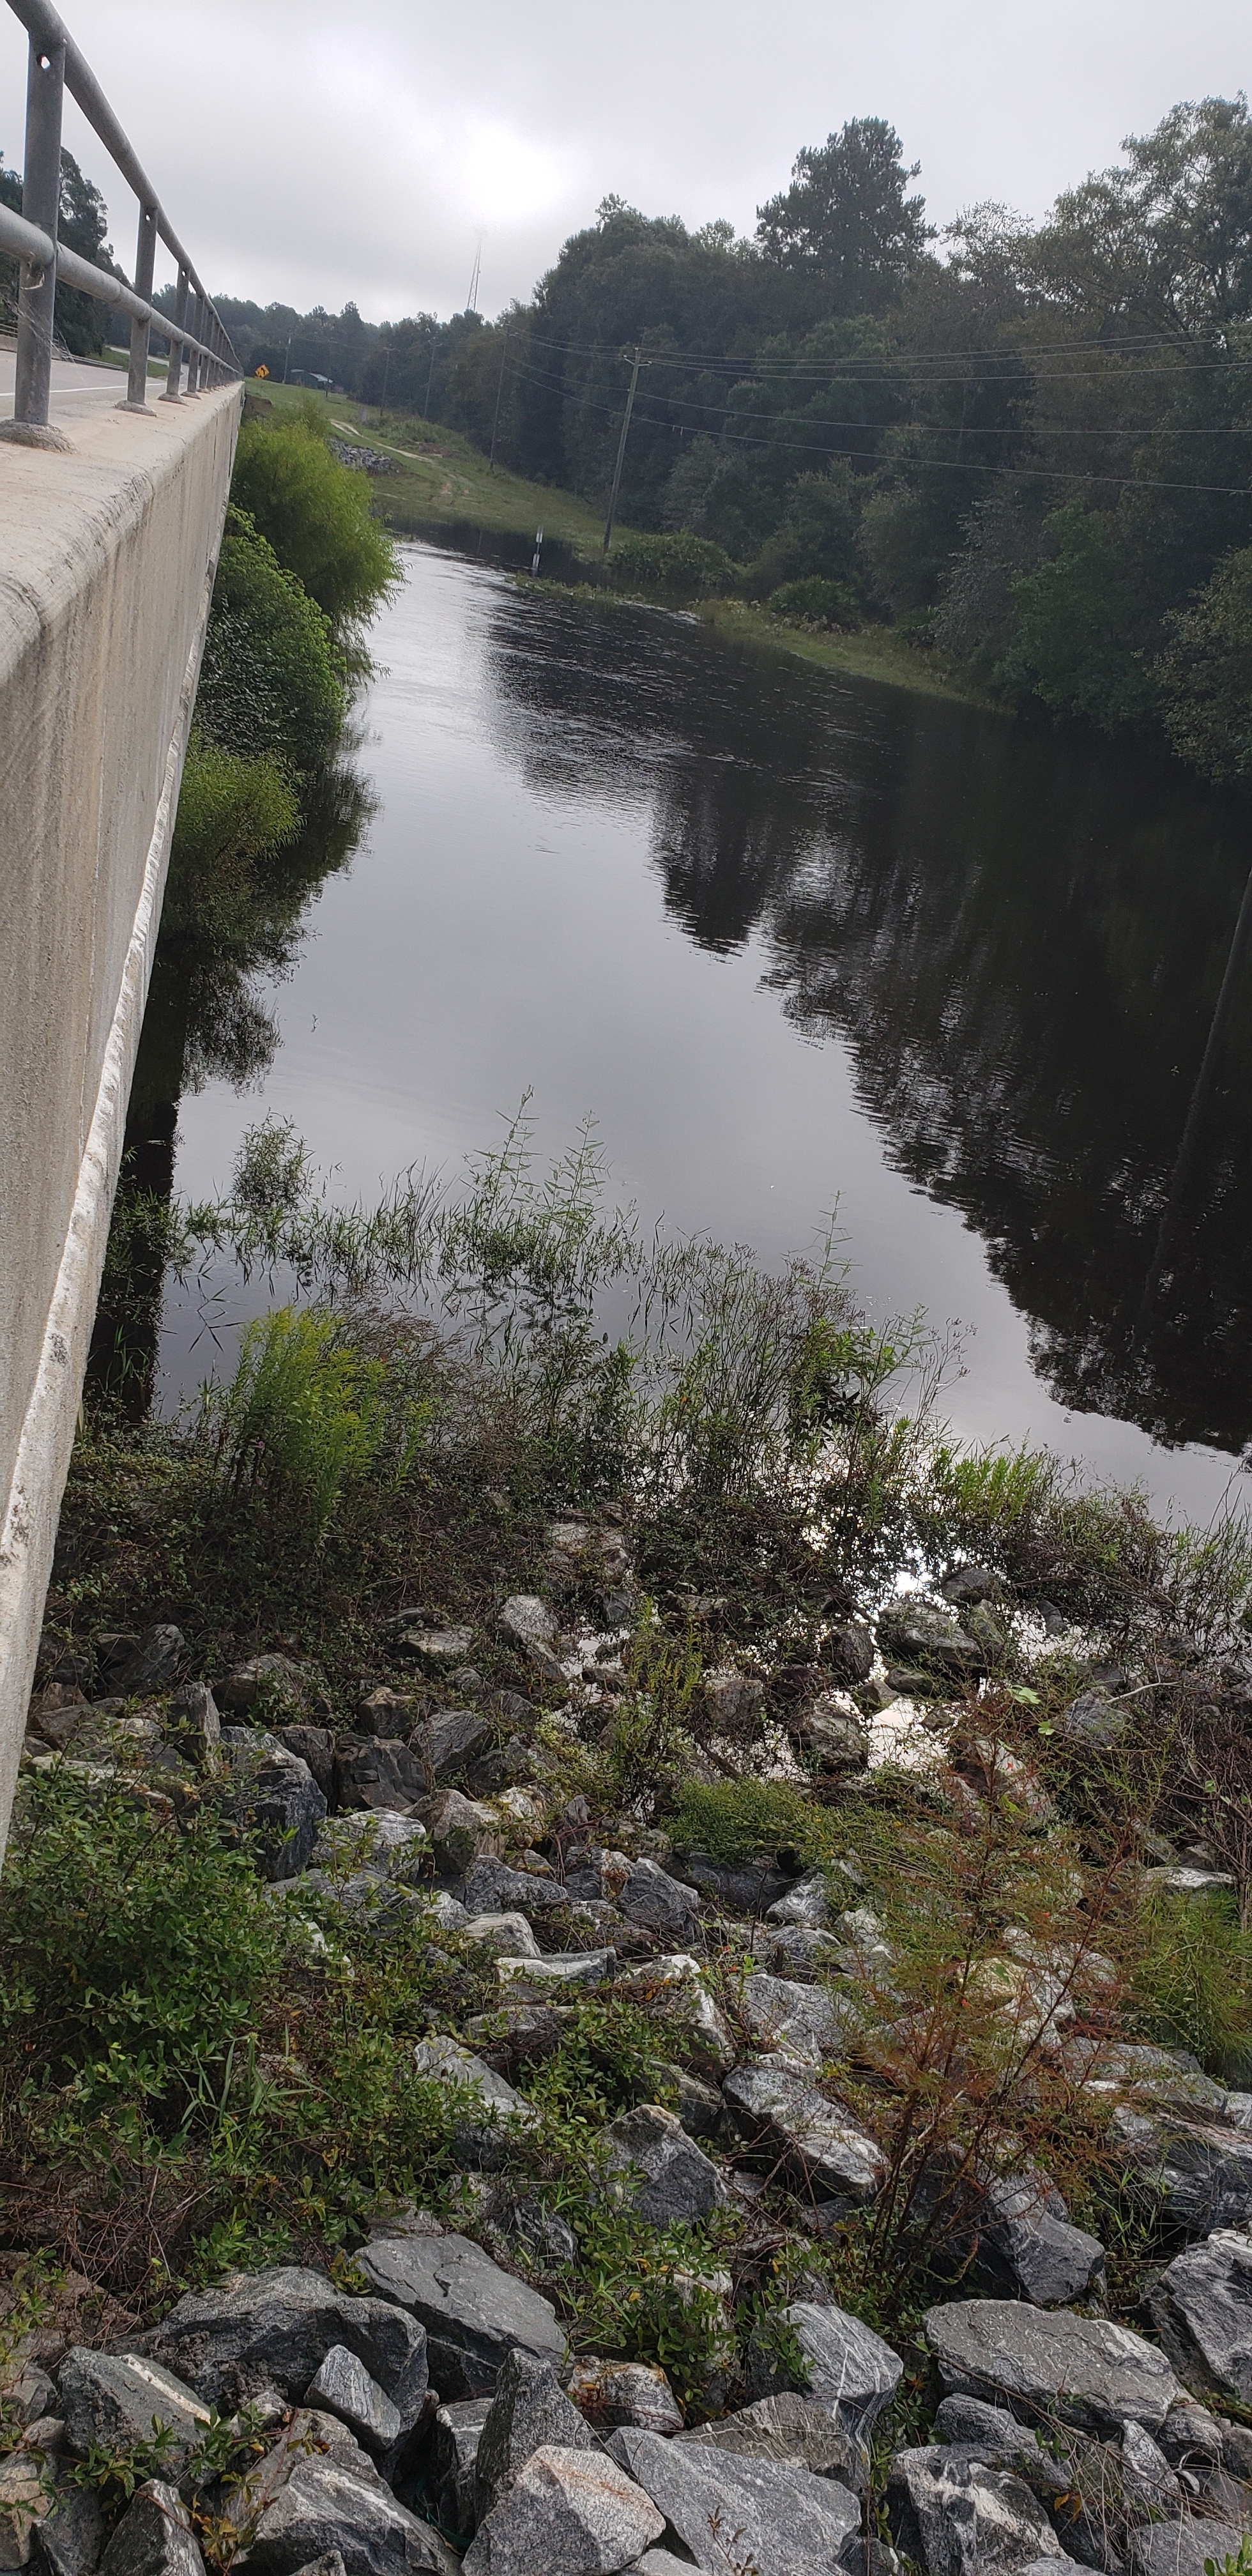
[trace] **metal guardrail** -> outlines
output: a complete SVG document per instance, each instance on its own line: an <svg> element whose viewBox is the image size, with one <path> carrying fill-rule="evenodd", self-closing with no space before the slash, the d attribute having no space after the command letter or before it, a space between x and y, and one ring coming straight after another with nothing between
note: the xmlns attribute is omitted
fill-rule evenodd
<svg viewBox="0 0 1252 2576"><path fill-rule="evenodd" d="M7 0L29 35L29 54L22 214L0 207L0 248L20 261L20 277L14 417L0 424L0 439L63 449L70 444L49 420L55 291L58 280L131 315L128 393L119 408L145 414L150 333L154 327L168 335L170 351L164 402L193 397L205 386L242 374L228 335L119 122L50 0ZM134 288L59 244L57 233L60 200L62 105L67 87L140 202ZM173 319L150 303L158 239L164 243L178 265ZM187 384L179 390L184 362Z"/></svg>

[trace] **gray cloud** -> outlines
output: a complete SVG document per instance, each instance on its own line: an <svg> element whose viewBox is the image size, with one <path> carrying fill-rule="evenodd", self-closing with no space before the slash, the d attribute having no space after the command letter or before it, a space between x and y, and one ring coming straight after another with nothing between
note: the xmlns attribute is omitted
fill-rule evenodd
<svg viewBox="0 0 1252 2576"><path fill-rule="evenodd" d="M784 182L796 150L856 114L882 114L896 123L937 222L979 199L998 198L1038 216L1060 188L1114 157L1123 134L1153 125L1176 99L1237 90L1246 73L1246 9L1234 0L1055 0L1050 10L1005 9L1004 0L905 0L868 10L862 0L630 0L463 1L353 0L117 0L62 0L63 11L210 284L221 291L337 308L352 297L370 318L464 306L478 235L482 235L481 309L492 313L529 288L606 191L695 224L722 215L748 230L758 201ZM7 11L0 11L0 149L20 163L25 37ZM133 202L73 109L65 137L107 196L119 255L130 265Z"/></svg>

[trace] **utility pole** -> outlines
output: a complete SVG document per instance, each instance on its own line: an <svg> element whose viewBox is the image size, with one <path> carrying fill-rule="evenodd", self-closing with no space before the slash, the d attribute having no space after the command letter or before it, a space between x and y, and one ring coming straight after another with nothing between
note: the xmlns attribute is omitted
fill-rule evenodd
<svg viewBox="0 0 1252 2576"><path fill-rule="evenodd" d="M615 465L602 546L602 560L607 557L612 533L627 442L641 362L641 343L636 347Z"/></svg>
<svg viewBox="0 0 1252 2576"><path fill-rule="evenodd" d="M508 346L509 332L506 326L503 344L497 389L489 458L489 472L494 472L498 425Z"/></svg>
<svg viewBox="0 0 1252 2576"><path fill-rule="evenodd" d="M286 345L283 381L284 385L287 383L292 339L292 335L289 334Z"/></svg>

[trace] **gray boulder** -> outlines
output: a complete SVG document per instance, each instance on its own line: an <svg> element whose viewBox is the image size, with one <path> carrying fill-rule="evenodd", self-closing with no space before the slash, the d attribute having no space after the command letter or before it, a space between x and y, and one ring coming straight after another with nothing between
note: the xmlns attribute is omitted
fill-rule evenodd
<svg viewBox="0 0 1252 2576"><path fill-rule="evenodd" d="M497 1955L537 1958L541 1955L538 1942L526 1917L517 1912L490 1912L467 1918L461 1929L464 1937L480 1943L488 1950Z"/></svg>
<svg viewBox="0 0 1252 2576"><path fill-rule="evenodd" d="M681 2431L683 2418L664 2372L658 2366L581 2356L573 2366L567 2381L567 2393L582 2415L597 2427L609 2428L624 2425L668 2435Z"/></svg>
<svg viewBox="0 0 1252 2576"><path fill-rule="evenodd" d="M275 1652L256 1656L234 1669L216 1687L215 1695L220 1706L233 1712L248 1712L261 1701L276 1700L303 1701L308 1687L308 1675L303 1665L284 1654Z"/></svg>
<svg viewBox="0 0 1252 2576"><path fill-rule="evenodd" d="M674 1855L680 1862L683 1879L697 1887L729 1914L753 1917L761 1915L793 1884L791 1875L768 1861L733 1863L716 1861L698 1851Z"/></svg>
<svg viewBox="0 0 1252 2576"><path fill-rule="evenodd" d="M514 1869L496 1858L475 1858L466 1869L457 1893L470 1915L514 1911L529 1917L557 1911L567 1902L566 1892L555 1879Z"/></svg>
<svg viewBox="0 0 1252 2576"><path fill-rule="evenodd" d="M610 2453L644 2489L701 2569L725 2576L727 2569L752 2568L757 2576L831 2576L846 2540L860 2528L860 2507L854 2496L832 2479L816 2476L792 2459L778 2461L677 2441L668 2442L653 2433L620 2429L610 2437Z"/></svg>
<svg viewBox="0 0 1252 2576"><path fill-rule="evenodd" d="M1104 2279L1104 2250L1098 2240L1071 2222L1062 2196L1046 2176L1035 2173L1020 2177L992 2178L979 2197L971 2244L974 2285L997 2294L1016 2296L1041 2307L1057 2307L1083 2298Z"/></svg>
<svg viewBox="0 0 1252 2576"><path fill-rule="evenodd" d="M497 2266L474 2242L451 2232L444 2235L373 2238L355 2259L381 2301L395 2302L426 2330L433 2379L445 2400L493 2392L507 2352L518 2347L550 2362L559 2371L565 2359L566 2341L550 2302Z"/></svg>
<svg viewBox="0 0 1252 2576"><path fill-rule="evenodd" d="M189 2513L175 2486L153 2479L138 2488L109 2541L101 2563L101 2576L204 2576L204 2563L191 2526Z"/></svg>
<svg viewBox="0 0 1252 2576"><path fill-rule="evenodd" d="M924 2330L946 2390L1001 2397L1026 2421L1065 2422L1098 2435L1116 2434L1131 2420L1155 2434L1184 2392L1164 2355L1128 2328L1103 2320L1079 2318L1065 2311L1045 2312L1017 2301L969 2299L932 2308L924 2317Z"/></svg>
<svg viewBox="0 0 1252 2576"><path fill-rule="evenodd" d="M848 2016L840 2010L833 1995L826 1988L794 1982L760 1970L744 1978L740 1996L740 2009L755 2047L815 2069L846 2052L849 2027Z"/></svg>
<svg viewBox="0 0 1252 2576"><path fill-rule="evenodd" d="M221 1718L212 1692L205 1684L197 1682L186 1685L172 1695L169 1705L169 1733L177 1748L202 1768L211 1763L220 1749L221 1737Z"/></svg>
<svg viewBox="0 0 1252 2576"><path fill-rule="evenodd" d="M389 1741L407 1740L414 1725L415 1714L413 1698L410 1694L397 1692L388 1687L381 1686L361 1695L354 1710L356 1733Z"/></svg>
<svg viewBox="0 0 1252 2576"><path fill-rule="evenodd" d="M471 2536L475 2522L474 2467L482 2430L493 2401L488 2396L440 2405L432 2421L427 2476L437 2519L449 2532Z"/></svg>
<svg viewBox="0 0 1252 2576"><path fill-rule="evenodd" d="M597 2450L595 2436L561 2387L550 2364L515 2348L506 2356L477 2447L474 2476L475 2523L482 2523L503 2498L536 2451L553 2444L565 2450Z"/></svg>
<svg viewBox="0 0 1252 2576"><path fill-rule="evenodd" d="M319 1829L327 1813L327 1802L306 1763L264 1730L230 1726L221 1730L221 1743L241 1781L226 1810L238 1827L253 1839L257 1870L268 1880L287 1878L304 1869L310 1861Z"/></svg>
<svg viewBox="0 0 1252 2576"><path fill-rule="evenodd" d="M769 1923L780 1926L800 1926L812 1929L824 1929L828 1923L830 1914L829 1891L824 1873L814 1871L798 1880L769 1907L766 1918Z"/></svg>
<svg viewBox="0 0 1252 2576"><path fill-rule="evenodd" d="M869 1678L874 1658L874 1641L871 1631L863 1623L853 1621L829 1630L822 1646L823 1660L831 1663L844 1679L853 1683L862 1683Z"/></svg>
<svg viewBox="0 0 1252 2576"><path fill-rule="evenodd" d="M952 2394L941 2400L934 2417L934 2430L941 2444L986 2444L994 2450L1034 2439L1005 2408L996 2407L981 2399L966 2394Z"/></svg>
<svg viewBox="0 0 1252 2576"><path fill-rule="evenodd" d="M1128 1731L1133 1719L1133 1704L1111 1697L1105 1689L1097 1686L1078 1695L1062 1713L1057 1722L1058 1733L1068 1741L1092 1751L1104 1751L1119 1743Z"/></svg>
<svg viewBox="0 0 1252 2576"><path fill-rule="evenodd" d="M437 2531L400 2504L360 2452L355 2458L316 2453L296 2459L283 2485L262 2512L246 2555L250 2576L298 2576L311 2562L337 2550L349 2576L458 2576L459 2559Z"/></svg>
<svg viewBox="0 0 1252 2576"><path fill-rule="evenodd" d="M602 2135L611 2168L623 2178L621 2187L641 2218L660 2229L697 2223L725 2201L724 2187L716 2167L688 2136L676 2114L657 2105L641 2105L617 2118Z"/></svg>
<svg viewBox="0 0 1252 2576"><path fill-rule="evenodd" d="M764 1971L792 1982L810 1982L828 1975L839 1969L846 1954L845 1946L831 1932L802 1925L783 1925L777 1928L771 1927L754 1941L756 1955Z"/></svg>
<svg viewBox="0 0 1252 2576"><path fill-rule="evenodd" d="M781 2170L802 2188L812 2188L829 2196L864 2201L874 2198L886 2166L881 2149L848 2111L829 2101L785 2059L767 2058L740 2066L725 2079L722 2091L734 2122L756 2165L767 2171Z"/></svg>
<svg viewBox="0 0 1252 2576"><path fill-rule="evenodd" d="M988 2467L962 2448L932 2446L900 2452L892 2461L886 2496L892 2536L898 2547L930 2576L994 2576L1016 2576L1034 2561L1054 2564L1063 2554L1049 2520L1027 2485L1012 2473Z"/></svg>
<svg viewBox="0 0 1252 2576"><path fill-rule="evenodd" d="M400 1651L413 1657L425 1671L435 1678L447 1675L468 1662L473 1643L473 1633L469 1628L455 1627L443 1629L405 1629L399 1636L397 1642Z"/></svg>
<svg viewBox="0 0 1252 2576"><path fill-rule="evenodd" d="M289 1752L306 1762L319 1788L329 1802L334 1792L335 1739L332 1731L327 1727L300 1722L277 1727L274 1731L277 1738Z"/></svg>
<svg viewBox="0 0 1252 2576"><path fill-rule="evenodd" d="M358 1810L329 1818L319 1833L312 1857L312 1866L324 1870L365 1870L405 1885L419 1882L429 1863L429 1846L424 1827L413 1818L389 1811Z"/></svg>
<svg viewBox="0 0 1252 2576"><path fill-rule="evenodd" d="M69 2449L83 2457L94 2444L119 2453L151 2439L155 2425L169 2428L176 2437L170 2462L180 2459L201 2437L209 2421L209 2409L184 2381L151 2359L135 2354L111 2355L78 2346L68 2352L59 2369L59 2405Z"/></svg>
<svg viewBox="0 0 1252 2576"><path fill-rule="evenodd" d="M1196 2109L1148 2107L1141 2100L1137 2105L1118 2104L1112 2126L1128 2165L1139 2183L1154 2195L1163 2217L1189 2235L1246 2225L1252 2218L1252 2134L1223 2116Z"/></svg>
<svg viewBox="0 0 1252 2576"><path fill-rule="evenodd" d="M826 2406L796 2392L781 2392L675 2436L683 2443L771 2461L796 2461L817 2476L834 2476L850 2489L859 2490L865 2482L868 2456L860 2443Z"/></svg>
<svg viewBox="0 0 1252 2576"><path fill-rule="evenodd" d="M1223 2228L1176 2257L1162 2270L1149 2296L1149 2309L1165 2348L1185 2383L1194 2393L1245 2406L1252 2404L1252 2234Z"/></svg>
<svg viewBox="0 0 1252 2576"><path fill-rule="evenodd" d="M970 1563L956 1569L941 1581L938 1588L944 1599L958 1609L979 1604L996 1597L1005 1589L1001 1580L987 1565Z"/></svg>
<svg viewBox="0 0 1252 2576"><path fill-rule="evenodd" d="M510 2134L534 2123L535 2113L523 2097L482 2059L448 2037L439 2037L414 2045L413 2062L420 2077L449 2088L456 2086L472 2097L476 2106L458 2125L454 2133L454 2150L461 2163L484 2170L494 2170L503 2160Z"/></svg>
<svg viewBox="0 0 1252 2576"><path fill-rule="evenodd" d="M1206 2563L1223 2569L1228 2560L1238 2560L1243 2535L1238 2528L1204 2516L1189 2516L1184 2519L1155 2523L1133 2533L1129 2546L1129 2563L1133 2576L1205 2576Z"/></svg>
<svg viewBox="0 0 1252 2576"><path fill-rule="evenodd" d="M52 2510L31 2531L31 2564L37 2576L93 2576L105 2549L106 2537L103 2513L95 2489L65 2485L58 2489Z"/></svg>
<svg viewBox="0 0 1252 2576"><path fill-rule="evenodd" d="M555 2576L615 2576L664 2532L664 2518L636 2483L600 2451L546 2444L534 2453L481 2527L463 2563L466 2576L538 2576L541 2569Z"/></svg>
<svg viewBox="0 0 1252 2576"><path fill-rule="evenodd" d="M147 1628L134 1643L119 1643L119 1647L107 1660L104 1675L110 1693L128 1697L160 1689L172 1680L185 1645L184 1633L172 1623L159 1623Z"/></svg>
<svg viewBox="0 0 1252 2576"><path fill-rule="evenodd" d="M621 1911L631 1922L686 1940L703 1902L699 1890L671 1876L653 1860L641 1859L633 1863L616 1901Z"/></svg>
<svg viewBox="0 0 1252 2576"><path fill-rule="evenodd" d="M893 2398L902 2376L903 2361L883 2339L859 2320L833 2305L794 2300L781 2311L779 2321L787 2330L786 2345L799 2348L803 2383L797 2392L792 2360L766 2326L755 2333L749 2351L749 2382L755 2394L776 2395L790 2389L824 2409L845 2435L858 2442L866 2439L880 2414Z"/></svg>
<svg viewBox="0 0 1252 2576"><path fill-rule="evenodd" d="M497 1956L497 1974L501 1983L502 1999L511 2002L542 2002L563 1997L567 1992L575 1995L611 1981L618 1961L615 1949L603 1949L511 1958L506 1954Z"/></svg>
<svg viewBox="0 0 1252 2576"><path fill-rule="evenodd" d="M884 1654L905 1664L931 1668L957 1679L970 1678L986 1670L986 1655L975 1639L962 1630L950 1613L918 1600L897 1602L878 1616L878 1640Z"/></svg>
<svg viewBox="0 0 1252 2576"><path fill-rule="evenodd" d="M425 1795L428 1786L423 1763L404 1741L342 1734L335 1739L334 1798L339 1809L392 1811L406 1816Z"/></svg>
<svg viewBox="0 0 1252 2576"><path fill-rule="evenodd" d="M302 2394L328 2352L338 2344L355 2353L398 2410L406 2429L417 2422L427 2388L426 2339L420 2324L385 2292L380 2297L355 2297L339 2292L323 2274L295 2267L277 2267L253 2274L231 2273L217 2289L187 2294L157 2327L131 2341L131 2347L186 2380L208 2404L229 2413L262 2390L273 2388L293 2403Z"/></svg>
<svg viewBox="0 0 1252 2576"><path fill-rule="evenodd" d="M539 1596L516 1595L506 1600L498 1613L497 1623L501 1633L512 1643L528 1649L534 1643L549 1645L556 1636L558 1624L555 1614Z"/></svg>
<svg viewBox="0 0 1252 2576"><path fill-rule="evenodd" d="M472 1709L446 1709L420 1720L410 1740L412 1749L423 1759L431 1782L441 1787L456 1773L489 1751L495 1741L492 1724L479 1711Z"/></svg>
<svg viewBox="0 0 1252 2576"><path fill-rule="evenodd" d="M305 2394L305 2404L330 2414L345 2424L365 2450L378 2459L393 2451L406 2428L398 2409L356 2355L343 2345L336 2345L325 2355Z"/></svg>

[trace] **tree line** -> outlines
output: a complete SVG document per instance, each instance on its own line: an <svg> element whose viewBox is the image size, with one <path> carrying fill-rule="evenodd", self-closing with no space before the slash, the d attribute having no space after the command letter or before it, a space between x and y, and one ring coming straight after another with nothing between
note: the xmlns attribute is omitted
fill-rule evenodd
<svg viewBox="0 0 1252 2576"><path fill-rule="evenodd" d="M530 297L489 323L473 312L372 326L349 304L339 316L219 299L244 367L327 375L352 395L457 428L528 478L599 498L610 483L634 353L642 357L619 506L625 524L673 540L672 562L821 625L887 620L990 696L1116 729L1164 729L1177 751L1216 778L1252 770L1252 124L1243 95L1175 106L1151 134L1127 140L1120 163L1064 192L1039 226L985 203L937 232L891 125L861 118L797 156L789 184L760 208L754 234L647 215L611 196L565 245Z"/></svg>

